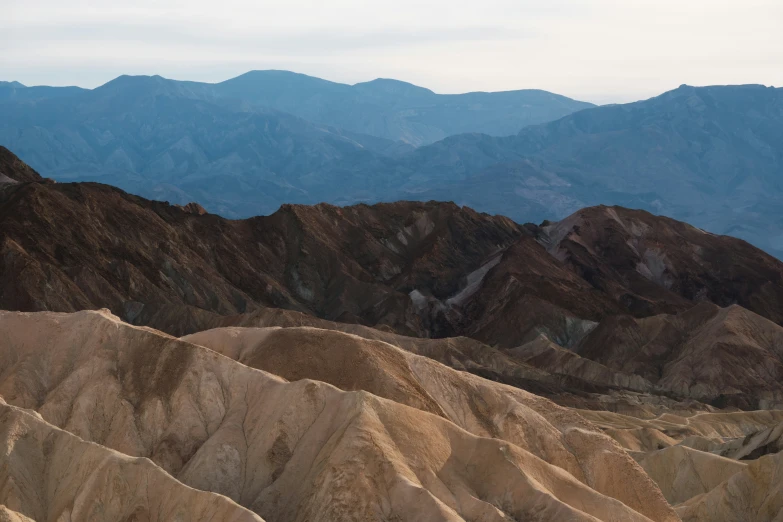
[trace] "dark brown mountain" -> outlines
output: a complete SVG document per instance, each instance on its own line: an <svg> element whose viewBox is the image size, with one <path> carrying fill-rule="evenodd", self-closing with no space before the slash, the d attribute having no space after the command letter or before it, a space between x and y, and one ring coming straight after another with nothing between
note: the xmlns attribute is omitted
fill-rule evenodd
<svg viewBox="0 0 783 522"><path fill-rule="evenodd" d="M778 323L783 322L783 264L775 258L737 238L712 234L685 223L639 210L600 206L583 209L558 223L542 227L538 231L539 241L546 245L549 252L595 288L608 295L633 315L640 317L661 313L674 313L690 308L693 302L710 301L720 306L738 304Z"/></svg>
<svg viewBox="0 0 783 522"><path fill-rule="evenodd" d="M703 302L685 312L675 315L663 314L640 319L622 315L607 317L572 349L577 355L608 367L615 372L641 377L654 385L658 392L682 398L690 398L722 408L730 406L745 409L779 409L783 407L783 327L738 305L721 308L711 303Z"/></svg>
<svg viewBox="0 0 783 522"><path fill-rule="evenodd" d="M127 321L145 325L166 315L169 331L181 335L195 330L184 325L200 310L226 316L255 312L264 306L291 309L329 320L367 325L419 337L466 335L502 348L513 348L544 335L562 346L574 346L603 319L623 313L638 317L685 311L701 300L724 306L736 303L778 323L783 319L783 264L741 240L709 234L677 221L616 207L587 208L557 224L519 226L505 217L494 217L449 203L404 202L346 207L285 205L271 216L235 221L205 213L195 206L180 207L133 196L101 184L49 184L34 182L7 184L0 192L0 308L27 311L43 310L66 311L106 307ZM14 158L4 160L11 179L24 179L32 172ZM182 325L172 324L171 317L181 318Z"/></svg>
<svg viewBox="0 0 783 522"><path fill-rule="evenodd" d="M36 171L20 160L19 158L6 148L0 145L0 185L15 182L31 182L36 181L40 182L44 180Z"/></svg>
<svg viewBox="0 0 783 522"><path fill-rule="evenodd" d="M400 203L342 208L325 205L311 207L285 206L271 216L235 221L129 195L112 187L96 184L57 184L25 183L6 187L0 194L0 213L2 250L0 308L26 311L43 310L66 311L105 307L129 321L141 321L163 305L186 305L224 315L250 312L264 305L298 310L329 319L393 327L397 331L426 336L430 331L429 316L421 315L408 294L414 288L441 300L458 291L461 278L521 235L523 229L506 218L486 216L450 203Z"/></svg>

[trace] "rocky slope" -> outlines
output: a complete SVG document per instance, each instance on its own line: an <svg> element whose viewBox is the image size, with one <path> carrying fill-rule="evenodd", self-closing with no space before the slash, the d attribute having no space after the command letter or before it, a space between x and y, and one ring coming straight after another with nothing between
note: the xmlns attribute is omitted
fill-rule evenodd
<svg viewBox="0 0 783 522"><path fill-rule="evenodd" d="M0 304L4 309L69 311L106 306L130 322L154 314L156 308L168 304L184 304L226 315L255 310L262 305L290 308L341 321L383 325L419 335L437 331L440 319L437 314L421 313L409 293L414 290L446 299L460 290L460 278L522 233L509 219L488 217L450 204L399 203L374 207L286 207L272 216L232 222L213 215L200 216L166 204L141 200L107 186L83 184L31 184L9 187L0 194L2 209L3 284Z"/></svg>
<svg viewBox="0 0 783 522"><path fill-rule="evenodd" d="M21 310L62 310L72 314L0 312L0 436L7 455L0 463L0 520L87 518L110 498L119 500L104 509L105 519L265 520L560 520L773 520L778 510L779 461L783 420L783 329L780 325L781 263L740 240L705 233L683 223L617 207L588 208L560 222L522 225L451 204L402 202L369 206L286 206L272 216L233 222L207 212L196 203L180 206L142 199L105 185L51 183L4 149L0 149L0 171L7 180L0 188L0 307ZM84 477L102 472L121 479L94 485Z"/></svg>
<svg viewBox="0 0 783 522"><path fill-rule="evenodd" d="M231 222L193 205L182 207L145 200L104 185L43 183L35 173L5 150L2 157L6 177L28 182L7 183L0 191L0 282L0 307L11 310L70 311L106 307L125 320L181 335L219 326L315 326L379 338L377 331L418 337L469 337L476 340L427 344L397 336L391 343L432 357L451 366L550 396L565 405L597 408L595 392L618 409L626 399L615 395L618 390L642 394L650 405L665 398L680 402L694 400L719 407L774 408L782 403L780 327L749 310L779 323L783 298L783 264L738 239L708 234L683 223L617 207L588 208L559 223L520 226L505 218L488 216L452 204L403 202L346 208L287 206L271 216ZM722 310L716 305L740 304ZM696 364L706 356L710 364Z"/></svg>
<svg viewBox="0 0 783 522"><path fill-rule="evenodd" d="M33 520L87 520L113 522L120 520L145 520L150 522L211 520L217 522L262 522L261 518L223 496L186 487L147 459L132 458L102 446L90 443L48 424L32 411L7 405L0 400L0 440L3 450L0 467L0 520L7 522Z"/></svg>
<svg viewBox="0 0 783 522"><path fill-rule="evenodd" d="M5 184L10 184L30 182L43 181L43 178L34 170L25 163L21 161L18 157L6 148L0 145L0 185Z"/></svg>
<svg viewBox="0 0 783 522"><path fill-rule="evenodd" d="M710 301L720 306L737 304L780 323L783 319L782 266L778 260L736 238L707 233L688 224L646 212L615 207L598 206L582 210L557 223L542 227L538 231L539 241L546 246L548 251L594 287L608 294L634 315L645 316L660 313L680 312L691 307L693 302Z"/></svg>
<svg viewBox="0 0 783 522"><path fill-rule="evenodd" d="M777 513L779 455L775 448L783 411L694 413L686 410L646 418L643 409L624 416L613 412L568 410L527 392L447 368L433 360L384 342L337 331L295 326L284 328L217 328L178 340L151 329L129 326L105 311L69 314L0 312L0 398L0 422L10 456L6 461L3 517L10 520L39 519L73 504L72 516L85 512L107 495L122 500L106 520L122 519L130 510L153 521L177 512L183 520L253 520L253 515L219 495L224 495L267 520L409 519L424 516L429 520L507 519L630 520L774 520ZM92 454L102 462L100 469L123 477L128 487L108 491L79 478L82 470L94 471ZM132 497L137 481L154 482L157 497L148 496L140 503ZM40 501L51 477L59 477L55 500ZM377 330L377 337L404 338ZM48 470L30 469L38 461ZM212 495L216 500L200 500L199 495ZM424 339L421 343L455 342Z"/></svg>
<svg viewBox="0 0 783 522"><path fill-rule="evenodd" d="M533 339L542 331L559 344L575 344L601 318L623 312L639 316L685 310L702 299L724 306L735 302L779 323L783 293L783 264L740 240L706 234L688 225L642 212L602 207L585 210L555 225L522 227L503 217L493 217L451 204L406 202L342 208L320 205L313 207L285 206L271 216L233 222L201 211L141 199L102 184L8 184L0 194L5 282L0 302L5 309L69 311L93 307L107 307L125 319L144 321L166 305L183 304L224 315L251 312L261 306L287 307L331 320L389 327L403 333L428 336L467 334L489 343L512 347ZM5 153L5 176L29 181L33 171Z"/></svg>
<svg viewBox="0 0 783 522"><path fill-rule="evenodd" d="M669 412L647 419L607 412L581 411L582 416L589 419L627 448L656 483L684 521L742 520L767 521L778 520L781 512L780 499L780 453L776 451L774 440L783 412L779 411L697 413L682 411L675 414ZM774 443L753 455L753 449L762 448L769 442Z"/></svg>
<svg viewBox="0 0 783 522"><path fill-rule="evenodd" d="M783 408L783 390L779 385L783 376L783 328L776 324L736 305L721 309L715 305L704 303L678 315L660 315L638 320L627 316L615 316L602 321L574 350L576 354L607 366L615 371L640 376L655 384L658 388L676 396L692 398L721 407L732 406L748 409Z"/></svg>
<svg viewBox="0 0 783 522"><path fill-rule="evenodd" d="M702 495L696 497L676 508L683 522L696 522L706 520L721 522L740 520L749 520L770 521L779 520L783 509L783 483L780 479L783 469L783 454L779 453L756 460L742 471L733 475L719 486Z"/></svg>
<svg viewBox="0 0 783 522"><path fill-rule="evenodd" d="M130 326L102 311L69 314L1 312L0 396L11 405L37 411L46 421L92 441L134 457L147 457L178 480L197 489L223 494L269 520L423 519L445 520L525 518L587 520L678 520L674 513L643 472L620 448L579 416L526 392L462 375L423 358L416 361L387 344L386 354L374 358L376 376L388 375L388 390L417 388L413 376L421 373L419 384L428 381L428 390L420 388L421 396L440 397L417 405L467 413L471 408L459 398L475 394L481 406L476 415L485 422L503 413L506 438L477 437L441 416L360 391L344 392L324 383L306 379L293 382L248 367L209 350L145 329ZM314 338L312 349L333 349ZM481 423L462 418L476 430L482 430Z"/></svg>

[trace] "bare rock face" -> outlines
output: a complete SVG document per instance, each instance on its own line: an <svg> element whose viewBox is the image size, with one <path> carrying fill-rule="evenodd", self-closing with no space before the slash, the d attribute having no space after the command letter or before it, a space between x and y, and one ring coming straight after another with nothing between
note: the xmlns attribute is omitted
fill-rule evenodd
<svg viewBox="0 0 783 522"><path fill-rule="evenodd" d="M651 453L640 460L640 464L661 489L668 501L674 506L699 495L706 493L719 486L726 480L745 469L747 464L680 445L677 445Z"/></svg>
<svg viewBox="0 0 783 522"><path fill-rule="evenodd" d="M783 322L783 271L778 260L739 239L711 234L682 222L641 211L615 207L598 206L584 209L561 221L541 228L537 236L551 253L578 275L622 305L632 315L639 317L684 311L698 301L709 301L721 307L737 304L779 323Z"/></svg>
<svg viewBox="0 0 783 522"><path fill-rule="evenodd" d="M4 505L0 505L0 522L35 522L30 518L25 516L20 513L11 510Z"/></svg>
<svg viewBox="0 0 783 522"><path fill-rule="evenodd" d="M36 171L23 162L5 147L0 146L0 187L4 184L11 183L11 184L33 182L42 182L45 180Z"/></svg>
<svg viewBox="0 0 783 522"><path fill-rule="evenodd" d="M578 343L567 350L551 340L552 330L544 327L534 340L513 348L499 349L466 337L427 339L409 337L360 325L331 322L296 312L276 309L261 309L253 313L227 317L196 312L188 323L197 330L228 326L308 326L351 333L367 339L380 340L414 353L429 357L458 370L464 370L489 379L519 387L547 397L561 404L582 409L600 409L618 412L635 411L634 415L644 415L639 410L646 408L647 412L710 411L727 407L746 409L773 409L781 407L783 390L781 386L783 328L737 305L723 309L708 303L702 303L683 313L639 319L624 315L612 316L582 332ZM164 329L177 322L178 308L170 314L161 314L150 321L153 326Z"/></svg>
<svg viewBox="0 0 783 522"><path fill-rule="evenodd" d="M261 518L222 496L186 487L147 459L132 458L102 446L84 441L47 423L33 412L0 403L0 441L3 445L0 466L0 517L2 521L57 520L87 520L108 522L138 520L161 522L173 520L231 522L262 522Z"/></svg>
<svg viewBox="0 0 783 522"><path fill-rule="evenodd" d="M208 213L202 206L195 202L191 202L183 206L175 205L176 207L181 209L183 212L191 214L200 215L204 215Z"/></svg>
<svg viewBox="0 0 783 522"><path fill-rule="evenodd" d="M746 437L728 442L712 449L711 451L733 459L746 460L754 460L768 454L774 454L783 451L783 422L747 435Z"/></svg>
<svg viewBox="0 0 783 522"><path fill-rule="evenodd" d="M661 390L680 397L691 398L720 407L733 406L745 409L766 409L783 408L783 328L769 320L736 305L721 309L713 304L703 303L679 315L661 315L637 320L628 316L614 316L603 321L585 337L575 351L580 356L604 364L615 371L644 377Z"/></svg>
<svg viewBox="0 0 783 522"><path fill-rule="evenodd" d="M177 305L225 315L251 312L262 306L282 307L341 322L385 326L404 333L427 337L449 329L449 322L439 310L422 312L408 294L415 289L435 299L446 299L462 290L462 277L480 267L484 261L522 234L521 228L506 218L486 216L453 204L408 202L344 208L320 205L314 207L284 206L272 216L236 221L131 196L111 187L94 184L17 184L0 192L0 284L0 308L25 311L52 310L65 312L105 307L125 320L143 324L157 315L162 307Z"/></svg>
<svg viewBox="0 0 783 522"><path fill-rule="evenodd" d="M733 475L719 486L704 494L696 497L677 507L677 511L684 522L725 522L742 520L775 521L780 520L783 507L783 453L778 453L755 460L740 472Z"/></svg>
<svg viewBox="0 0 783 522"><path fill-rule="evenodd" d="M604 365L580 356L573 351L568 350L549 340L544 334L535 340L515 348L505 351L509 356L556 375L567 375L593 385L597 388L610 387L630 390L638 392L652 392L654 388L653 384L642 377L631 373L624 373L613 370Z"/></svg>
<svg viewBox="0 0 783 522"><path fill-rule="evenodd" d="M183 207L150 201L98 184L48 184L6 150L0 149L0 308L26 311L0 314L0 520L262 520L292 522L318 520L631 520L646 521L779 520L783 418L783 264L740 241L708 234L683 223L617 207L585 209L559 223L523 226L449 203L396 203L347 207L285 205L272 216L230 222L193 204Z"/></svg>
<svg viewBox="0 0 783 522"><path fill-rule="evenodd" d="M777 521L782 513L780 483L780 466L782 453L776 451L783 411L771 411L663 414L655 418L642 419L609 412L585 411L580 413L628 449L659 487L684 521L697 522L753 520L758 521Z"/></svg>
<svg viewBox="0 0 783 522"><path fill-rule="evenodd" d="M27 314L1 312L0 321L4 342L0 348L0 393L8 403L38 411L44 419L79 436L134 457L147 457L187 486L225 495L269 520L423 519L432 520L504 519L635 520L674 520L678 519L646 476L617 445L575 414L522 391L459 374L426 359L407 360L412 356L385 344L387 352L364 366L396 377L382 388L391 391L420 386L418 406L451 410L459 418L471 408L461 401L477 392L485 420L504 412L507 433L514 434L519 444L496 438L478 437L441 416L360 391L345 392L321 382L306 379L293 382L247 367L210 350L145 329L131 327L104 312L83 312L71 315L47 313ZM597 490L622 494L637 488L626 504ZM402 363L423 373L417 380Z"/></svg>

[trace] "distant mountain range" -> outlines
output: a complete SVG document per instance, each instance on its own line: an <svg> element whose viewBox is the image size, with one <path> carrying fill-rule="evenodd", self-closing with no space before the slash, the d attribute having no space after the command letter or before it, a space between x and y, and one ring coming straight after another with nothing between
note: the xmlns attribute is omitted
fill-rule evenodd
<svg viewBox="0 0 783 522"><path fill-rule="evenodd" d="M524 126L547 122L594 105L541 90L532 89L490 93L480 92L451 95L437 94L430 90L397 80L379 79L354 85L342 84L287 71L268 70L250 72L217 84L168 80L159 76L147 77L122 76L95 90L101 98L106 92L133 89L143 93L200 99L245 110L252 106L286 112L317 124L341 128L348 131L421 146L458 133L477 132L498 136L514 134ZM0 82L0 101L31 101L82 94L86 103L96 100L87 90L76 87L26 87L18 82Z"/></svg>
<svg viewBox="0 0 783 522"><path fill-rule="evenodd" d="M514 134L525 126L548 122L593 105L541 90L520 90L494 93L480 92L451 95L442 95L406 82L389 79L379 79L351 86L289 72L273 71L252 71L236 78L214 85L214 90L220 96L245 100L263 106L287 112L314 122L393 140L399 140L418 146L429 144L455 134L475 132L498 136Z"/></svg>
<svg viewBox="0 0 783 522"><path fill-rule="evenodd" d="M604 203L640 208L682 219L712 232L738 236L780 256L783 252L783 96L783 89L754 85L703 87L684 86L652 99L629 104L606 106L584 110L547 124L524 128L518 135L503 139L472 135L455 136L410 154L427 160L417 162L418 181L410 182L403 187L413 197L453 200L486 211L503 214L519 220L559 219L582 207Z"/></svg>
<svg viewBox="0 0 783 522"><path fill-rule="evenodd" d="M28 87L18 82L14 81L10 82L0 81L0 102L7 101L37 100L48 98L75 95L86 90L78 87L60 87L40 86Z"/></svg>
<svg viewBox="0 0 783 522"><path fill-rule="evenodd" d="M17 84L0 84L0 92L31 93L0 96L0 143L12 149L33 167L58 180L93 180L116 185L135 194L180 204L197 201L211 211L233 218L272 213L283 203L317 203L323 201L341 205L402 199L449 200L484 211L506 215L520 222L563 218L582 207L600 204L617 204L669 215L713 232L736 235L780 257L783 253L783 213L781 204L783 165L783 90L761 86L681 87L652 99L629 104L595 107L541 91L442 95L402 82L382 80L349 86L282 71L256 71L219 84L171 81L160 77L121 77L97 89L23 87Z"/></svg>

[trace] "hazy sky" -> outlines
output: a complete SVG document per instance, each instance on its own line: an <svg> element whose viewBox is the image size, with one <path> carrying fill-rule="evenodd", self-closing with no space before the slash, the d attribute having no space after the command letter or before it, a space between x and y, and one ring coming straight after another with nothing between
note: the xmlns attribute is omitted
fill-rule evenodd
<svg viewBox="0 0 783 522"><path fill-rule="evenodd" d="M540 88L599 103L646 98L685 83L694 85L740 83L783 85L783 0L333 0L321 1L299 0L138 0L131 2L80 0L0 0L3 16L0 20L0 79L32 84L97 86L121 74L158 74L171 78L217 82L253 69L287 69L349 84L385 76L407 81L444 93Z"/></svg>

